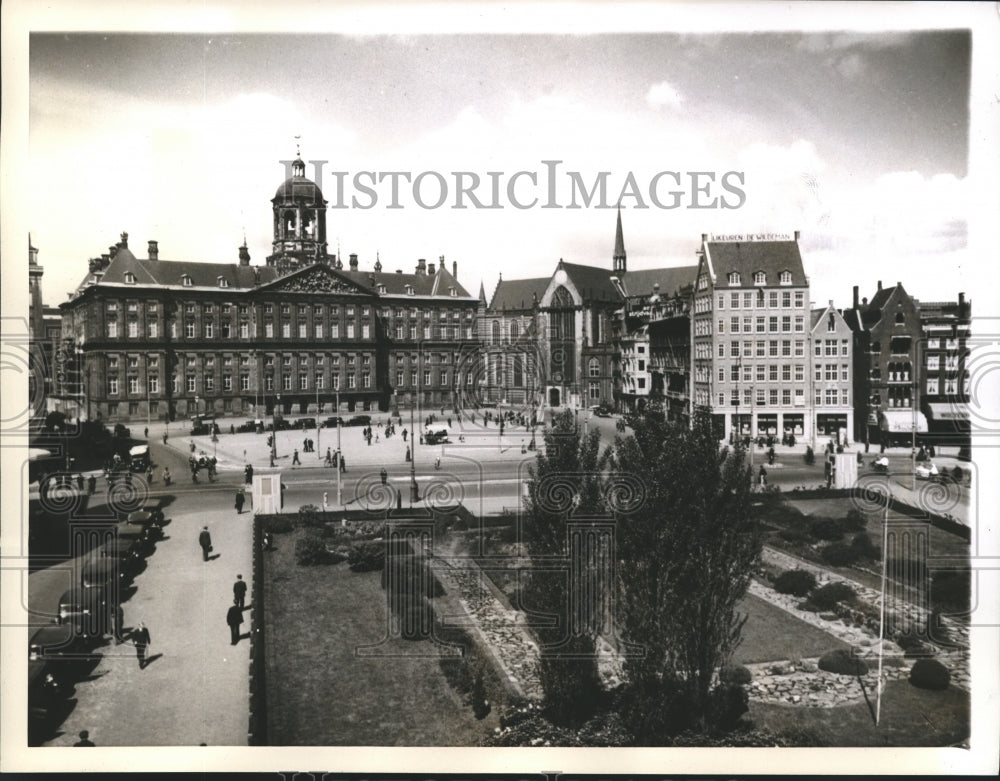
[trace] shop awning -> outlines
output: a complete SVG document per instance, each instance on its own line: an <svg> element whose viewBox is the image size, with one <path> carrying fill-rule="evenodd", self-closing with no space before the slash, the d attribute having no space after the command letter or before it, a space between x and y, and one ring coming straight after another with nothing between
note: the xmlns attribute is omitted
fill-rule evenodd
<svg viewBox="0 0 1000 781"><path fill-rule="evenodd" d="M890 433L912 433L914 429L914 420L916 423L916 433L924 433L928 432L927 420L923 413L909 409L890 409L879 412L879 427L882 431Z"/></svg>
<svg viewBox="0 0 1000 781"><path fill-rule="evenodd" d="M955 420L968 421L970 417L968 405L965 403L928 403L926 406L932 420L936 421Z"/></svg>

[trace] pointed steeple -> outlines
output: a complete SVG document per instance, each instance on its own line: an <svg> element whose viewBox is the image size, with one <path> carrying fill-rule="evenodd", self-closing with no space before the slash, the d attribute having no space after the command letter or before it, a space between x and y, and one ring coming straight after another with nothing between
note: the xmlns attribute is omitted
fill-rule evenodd
<svg viewBox="0 0 1000 781"><path fill-rule="evenodd" d="M613 269L616 274L621 275L627 272L626 253L624 245L620 206L619 202L617 213L617 219L615 243L613 258Z"/></svg>
<svg viewBox="0 0 1000 781"><path fill-rule="evenodd" d="M484 284L481 280L479 295L479 300L484 303L486 303L486 298Z"/></svg>

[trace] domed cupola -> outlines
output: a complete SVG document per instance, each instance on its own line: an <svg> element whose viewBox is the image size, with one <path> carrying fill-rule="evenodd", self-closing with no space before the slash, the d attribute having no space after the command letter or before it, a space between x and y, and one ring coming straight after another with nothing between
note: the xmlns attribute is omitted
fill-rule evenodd
<svg viewBox="0 0 1000 781"><path fill-rule="evenodd" d="M272 200L273 210L273 231L272 254L266 259L267 265L276 265L288 271L316 262L327 262L326 227L326 202L319 187L305 176L305 165L299 155L291 164L292 175L278 187Z"/></svg>

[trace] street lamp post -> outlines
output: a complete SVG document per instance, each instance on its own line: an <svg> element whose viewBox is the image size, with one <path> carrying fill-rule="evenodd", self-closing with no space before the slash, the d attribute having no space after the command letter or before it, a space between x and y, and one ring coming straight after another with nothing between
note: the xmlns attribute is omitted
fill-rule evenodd
<svg viewBox="0 0 1000 781"><path fill-rule="evenodd" d="M410 488L410 504L411 508L415 502L419 501L419 495L415 475L415 470L417 437L414 425L414 404L411 397L410 412L411 447Z"/></svg>
<svg viewBox="0 0 1000 781"><path fill-rule="evenodd" d="M317 445L316 449L317 453L317 459L322 461L322 450L320 442L321 438L320 429L320 421L319 419L320 415L319 392L319 382L316 382L316 421ZM338 469L338 475L339 473L339 467Z"/></svg>
<svg viewBox="0 0 1000 781"><path fill-rule="evenodd" d="M281 394L277 392L275 404L272 411L272 446L271 450L272 466L277 458L277 453L276 446L278 429L277 420L278 407L280 404Z"/></svg>
<svg viewBox="0 0 1000 781"><path fill-rule="evenodd" d="M339 386L339 376L337 376L335 389L337 409L336 419L337 429L337 465L336 469L337 475L337 500L338 506L343 506L342 496L341 461L342 457L341 444L341 426L340 409Z"/></svg>

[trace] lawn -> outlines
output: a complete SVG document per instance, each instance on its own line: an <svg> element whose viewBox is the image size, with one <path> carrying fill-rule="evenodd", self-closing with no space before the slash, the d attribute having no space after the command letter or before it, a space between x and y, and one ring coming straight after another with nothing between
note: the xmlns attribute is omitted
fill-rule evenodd
<svg viewBox="0 0 1000 781"><path fill-rule="evenodd" d="M430 641L383 640L387 634L387 606L379 572L353 573L345 563L307 567L295 565L293 551L297 532L275 535L275 549L266 555L264 573L267 644L266 677L268 742L272 745L466 746L476 746L483 734L496 726L496 713L478 722L471 709L449 685L441 669L439 649ZM368 657L357 648L374 645Z"/></svg>
<svg viewBox="0 0 1000 781"><path fill-rule="evenodd" d="M849 648L848 644L820 629L804 622L785 611L755 596L747 594L738 607L738 611L749 616L743 630L741 643L734 653L732 662L742 664L800 659L820 656L830 650L838 648Z"/></svg>
<svg viewBox="0 0 1000 781"><path fill-rule="evenodd" d="M914 747L937 747L953 745L968 738L970 727L969 700L968 694L953 687L943 691L928 691L913 686L907 681L890 681L883 694L879 727L875 727L872 715L874 707L874 692L869 692L871 706L865 702L833 708L807 708L751 702L749 716L757 725L779 732L787 730L806 730L813 736L816 746L865 747L895 746Z"/></svg>

